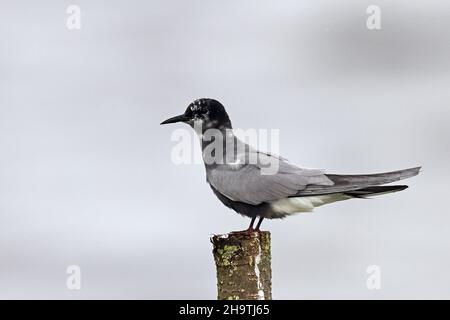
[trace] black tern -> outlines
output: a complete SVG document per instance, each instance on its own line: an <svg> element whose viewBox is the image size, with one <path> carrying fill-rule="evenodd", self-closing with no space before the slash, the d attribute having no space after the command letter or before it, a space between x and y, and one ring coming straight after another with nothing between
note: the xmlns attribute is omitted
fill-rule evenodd
<svg viewBox="0 0 450 320"><path fill-rule="evenodd" d="M240 214L252 218L249 227L243 231L251 232L259 230L263 219L283 218L296 213L309 212L322 205L354 198L365 198L400 191L406 189L406 185L384 185L392 182L412 177L418 174L421 167L417 167L384 173L353 175L331 174L326 173L322 170L301 168L290 163L285 159L275 155L259 151L237 138L233 133L230 119L223 105L217 100L206 98L202 98L191 103L183 114L166 120L160 124L166 124L180 122L190 125L200 137L206 172L206 179L214 193L223 204ZM255 228L253 226L257 216L259 220ZM270 172L269 167L277 169ZM216 148L210 148L213 143Z"/></svg>

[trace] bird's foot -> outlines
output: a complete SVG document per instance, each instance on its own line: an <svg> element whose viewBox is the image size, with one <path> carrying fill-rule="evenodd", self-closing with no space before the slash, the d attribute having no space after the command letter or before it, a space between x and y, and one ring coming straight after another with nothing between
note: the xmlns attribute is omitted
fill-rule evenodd
<svg viewBox="0 0 450 320"><path fill-rule="evenodd" d="M260 232L260 230L258 229L250 228L246 228L248 229L237 231L233 231L229 233L234 234L250 234L254 232Z"/></svg>
<svg viewBox="0 0 450 320"><path fill-rule="evenodd" d="M256 217L253 217L251 220L249 227L247 229L240 231L233 231L229 233L232 234L247 234L247 235L251 234L255 232L259 233L260 231L260 226L264 218L262 216L260 219L257 224L256 228L253 227L254 223L254 222L256 219Z"/></svg>

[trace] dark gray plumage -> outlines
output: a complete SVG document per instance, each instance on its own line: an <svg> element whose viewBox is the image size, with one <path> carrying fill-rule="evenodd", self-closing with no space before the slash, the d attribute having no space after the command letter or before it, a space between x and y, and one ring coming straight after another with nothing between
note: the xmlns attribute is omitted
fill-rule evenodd
<svg viewBox="0 0 450 320"><path fill-rule="evenodd" d="M321 170L300 168L279 157L258 151L241 141L233 135L231 122L224 108L218 101L211 99L198 99L189 105L184 114L166 120L162 124L178 122L185 122L195 129L200 136L205 164L207 181L215 194L223 204L241 214L253 218L248 231L254 230L253 224L256 217L260 217L256 231L264 218L281 218L294 213L311 211L316 207L333 202L355 198L361 198L404 190L408 187L403 185L389 186L382 185L412 177L419 173L420 167L376 174L347 175L327 174ZM217 130L222 133L223 141L213 141L223 148L223 161L210 162L207 158L207 150L212 142L206 138L209 129ZM267 164L274 166L277 170L266 175Z"/></svg>

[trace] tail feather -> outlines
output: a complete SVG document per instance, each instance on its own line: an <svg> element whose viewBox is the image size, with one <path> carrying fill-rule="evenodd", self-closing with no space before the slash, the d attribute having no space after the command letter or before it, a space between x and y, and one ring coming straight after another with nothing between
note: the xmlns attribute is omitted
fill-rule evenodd
<svg viewBox="0 0 450 320"><path fill-rule="evenodd" d="M346 192L343 194L348 195L357 198L366 198L372 196L376 196L391 193L398 192L406 189L409 187L406 185L395 185L391 186L375 186Z"/></svg>
<svg viewBox="0 0 450 320"><path fill-rule="evenodd" d="M296 196L304 196L337 193L346 193L351 191L360 190L375 186L378 186L405 179L412 177L418 174L421 168L420 166L413 168L389 172L373 174L353 175L348 175L326 174L327 177L335 183L327 186L321 185L310 185L305 189L299 192Z"/></svg>
<svg viewBox="0 0 450 320"><path fill-rule="evenodd" d="M420 166L413 168L395 171L382 173L373 174L355 175L340 175L330 174L326 175L336 184L339 185L352 185L356 184L369 185L380 185L389 183L400 180L406 179L414 176L418 174L421 168Z"/></svg>

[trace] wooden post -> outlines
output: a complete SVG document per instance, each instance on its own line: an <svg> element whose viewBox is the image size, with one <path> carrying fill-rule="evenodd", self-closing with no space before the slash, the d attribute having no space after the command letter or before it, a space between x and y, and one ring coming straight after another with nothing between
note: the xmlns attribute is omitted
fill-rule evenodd
<svg viewBox="0 0 450 320"><path fill-rule="evenodd" d="M268 300L272 299L271 288L271 241L270 232L266 231L259 232L243 232L212 236L211 241L213 245L213 252L217 273L218 300Z"/></svg>

